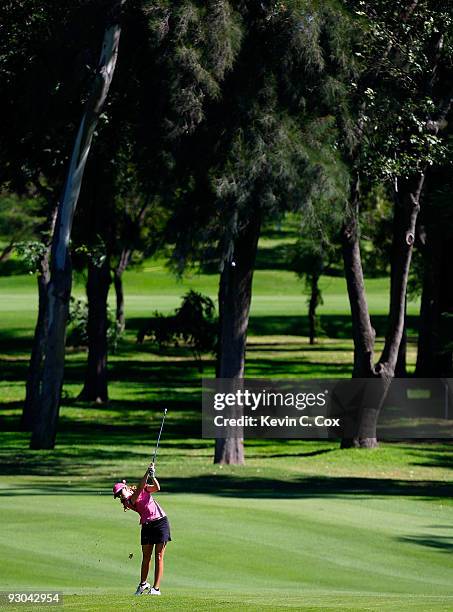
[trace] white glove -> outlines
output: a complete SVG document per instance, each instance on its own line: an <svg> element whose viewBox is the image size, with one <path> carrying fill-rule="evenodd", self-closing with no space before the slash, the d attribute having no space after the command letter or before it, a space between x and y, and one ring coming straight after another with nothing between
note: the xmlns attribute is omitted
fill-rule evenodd
<svg viewBox="0 0 453 612"><path fill-rule="evenodd" d="M151 463L148 467L148 475L152 478L156 477L155 476L155 468L154 463Z"/></svg>

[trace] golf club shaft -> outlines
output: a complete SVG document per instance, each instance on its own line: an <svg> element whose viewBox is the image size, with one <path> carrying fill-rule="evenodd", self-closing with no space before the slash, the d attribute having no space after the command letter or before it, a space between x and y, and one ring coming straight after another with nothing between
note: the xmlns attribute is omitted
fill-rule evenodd
<svg viewBox="0 0 453 612"><path fill-rule="evenodd" d="M164 412L160 429L158 436L157 441L154 452L152 462L155 463L155 461L157 453L163 428L165 419L167 413L167 409L164 409Z"/></svg>

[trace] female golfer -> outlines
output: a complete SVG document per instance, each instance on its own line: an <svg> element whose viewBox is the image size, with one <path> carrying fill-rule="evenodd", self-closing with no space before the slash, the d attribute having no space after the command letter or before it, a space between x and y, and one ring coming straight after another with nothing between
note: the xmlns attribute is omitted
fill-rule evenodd
<svg viewBox="0 0 453 612"><path fill-rule="evenodd" d="M155 464L151 463L145 473L138 486L128 486L125 481L116 483L113 488L114 498L119 498L125 511L131 509L135 511L140 515L142 552L141 577L135 595L142 595L147 589L149 595L161 595L160 588L160 583L163 573L163 560L166 543L171 540L170 527L167 516L161 507L153 498L151 494L160 491L160 486L155 476ZM155 545L155 563L154 582L152 588L147 580L151 557ZM151 479L151 484L148 484L148 479Z"/></svg>

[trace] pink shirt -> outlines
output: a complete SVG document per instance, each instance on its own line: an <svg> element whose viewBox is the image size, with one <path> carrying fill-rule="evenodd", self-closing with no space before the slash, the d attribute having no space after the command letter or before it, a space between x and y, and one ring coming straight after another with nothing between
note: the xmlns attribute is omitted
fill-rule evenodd
<svg viewBox="0 0 453 612"><path fill-rule="evenodd" d="M159 504L155 501L150 493L144 488L139 495L134 505L128 504L131 509L136 511L140 516L140 524L159 519L166 516L165 513Z"/></svg>

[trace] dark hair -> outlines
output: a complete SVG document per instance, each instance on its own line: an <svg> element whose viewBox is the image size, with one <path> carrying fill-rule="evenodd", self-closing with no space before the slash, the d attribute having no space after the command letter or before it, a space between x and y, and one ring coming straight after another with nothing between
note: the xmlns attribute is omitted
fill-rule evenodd
<svg viewBox="0 0 453 612"><path fill-rule="evenodd" d="M128 499L124 499L121 497L120 496L121 492L122 491L123 491L125 487L124 487L113 497L117 498L120 497L120 501L123 505L124 512L125 512L130 509L130 508L126 506ZM132 486L126 485L127 487L135 492L137 488L135 485L130 485Z"/></svg>

